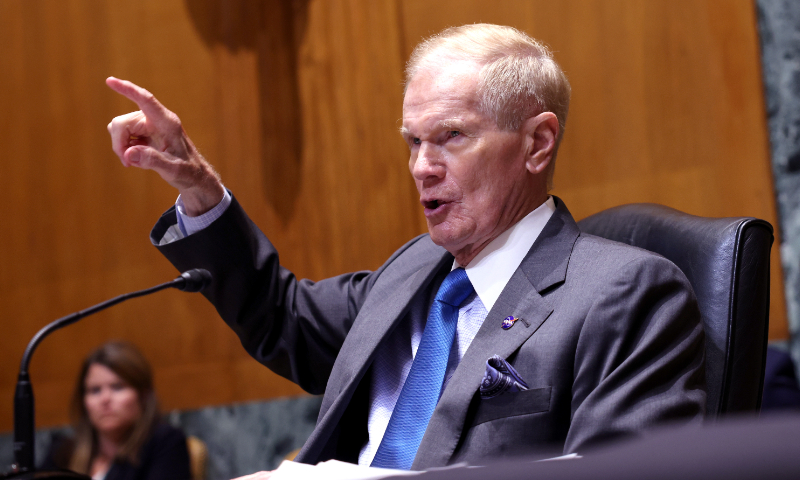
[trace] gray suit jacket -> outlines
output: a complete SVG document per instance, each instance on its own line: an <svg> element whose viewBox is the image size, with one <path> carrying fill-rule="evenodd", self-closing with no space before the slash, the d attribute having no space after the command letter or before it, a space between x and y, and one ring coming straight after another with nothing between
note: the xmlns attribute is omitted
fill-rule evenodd
<svg viewBox="0 0 800 480"><path fill-rule="evenodd" d="M557 209L496 302L453 375L432 416L412 468L423 469L463 461L477 465L502 456L560 452L584 451L597 441L639 431L660 422L701 420L705 404L702 327L693 292L684 275L674 264L656 254L581 233L562 201L556 198ZM366 436L370 367L382 340L415 311L415 302L428 302L454 258L425 234L404 245L378 271L347 274L316 282L298 280L279 264L278 253L234 200L227 212L207 229L159 248L178 269L207 268L215 278L205 294L254 358L314 394L325 392L317 427L296 460L313 463L333 458L354 462ZM478 393L487 358L496 354L508 359L531 389L482 401ZM163 216L150 235L156 245L176 216L172 209ZM510 314L521 319L509 330L500 329L502 319Z"/></svg>

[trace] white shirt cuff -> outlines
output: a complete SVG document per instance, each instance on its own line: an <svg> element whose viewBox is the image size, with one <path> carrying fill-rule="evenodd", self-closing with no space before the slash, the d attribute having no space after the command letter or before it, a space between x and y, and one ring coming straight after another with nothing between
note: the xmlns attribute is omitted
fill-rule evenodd
<svg viewBox="0 0 800 480"><path fill-rule="evenodd" d="M191 235L209 226L223 214L231 204L232 200L231 194L225 189L224 195L221 201L213 208L204 214L194 217L186 216L185 207L179 194L175 204L179 228L184 237Z"/></svg>

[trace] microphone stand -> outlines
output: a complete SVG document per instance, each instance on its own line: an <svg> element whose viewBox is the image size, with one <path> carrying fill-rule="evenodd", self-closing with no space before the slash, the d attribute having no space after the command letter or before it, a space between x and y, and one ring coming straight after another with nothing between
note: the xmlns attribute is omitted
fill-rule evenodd
<svg viewBox="0 0 800 480"><path fill-rule="evenodd" d="M173 280L151 288L121 295L81 311L66 316L54 321L38 331L30 341L22 357L14 399L14 442L13 446L15 461L10 472L0 476L2 480L53 479L91 480L90 477L67 470L47 471L36 471L34 465L34 424L34 398L28 370L30 360L34 350L45 337L54 331L74 323L83 318L129 299L143 296L169 288L177 288L181 290L193 292L203 290L211 281L211 276L208 271L201 269L190 270Z"/></svg>

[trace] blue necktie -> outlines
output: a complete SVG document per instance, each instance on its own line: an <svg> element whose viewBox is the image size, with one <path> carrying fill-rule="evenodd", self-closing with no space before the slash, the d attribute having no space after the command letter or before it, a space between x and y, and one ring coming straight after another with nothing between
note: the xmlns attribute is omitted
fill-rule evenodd
<svg viewBox="0 0 800 480"><path fill-rule="evenodd" d="M458 268L450 272L441 284L430 310L420 343L408 375L393 411L385 433L371 465L375 467L402 469L410 469L441 392L450 352L454 339L458 317L459 307L474 290L464 269Z"/></svg>

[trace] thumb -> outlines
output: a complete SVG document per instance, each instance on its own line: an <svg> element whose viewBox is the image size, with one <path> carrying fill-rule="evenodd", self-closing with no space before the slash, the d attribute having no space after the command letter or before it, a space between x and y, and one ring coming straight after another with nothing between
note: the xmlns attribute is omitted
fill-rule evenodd
<svg viewBox="0 0 800 480"><path fill-rule="evenodd" d="M145 169L158 170L164 167L168 162L164 155L155 148L147 146L134 146L127 149L123 156L124 164L127 166L134 166Z"/></svg>
<svg viewBox="0 0 800 480"><path fill-rule="evenodd" d="M171 185L182 191L186 182L181 180L187 178L194 179L192 175L187 176L184 170L190 167L189 163L172 156L155 148L148 146L134 146L125 151L123 163L127 166L134 166L143 169L155 171L158 174Z"/></svg>
<svg viewBox="0 0 800 480"><path fill-rule="evenodd" d="M126 166L135 165L139 165L141 155L140 148L132 147L134 148L129 148L124 152L123 157L124 162Z"/></svg>

